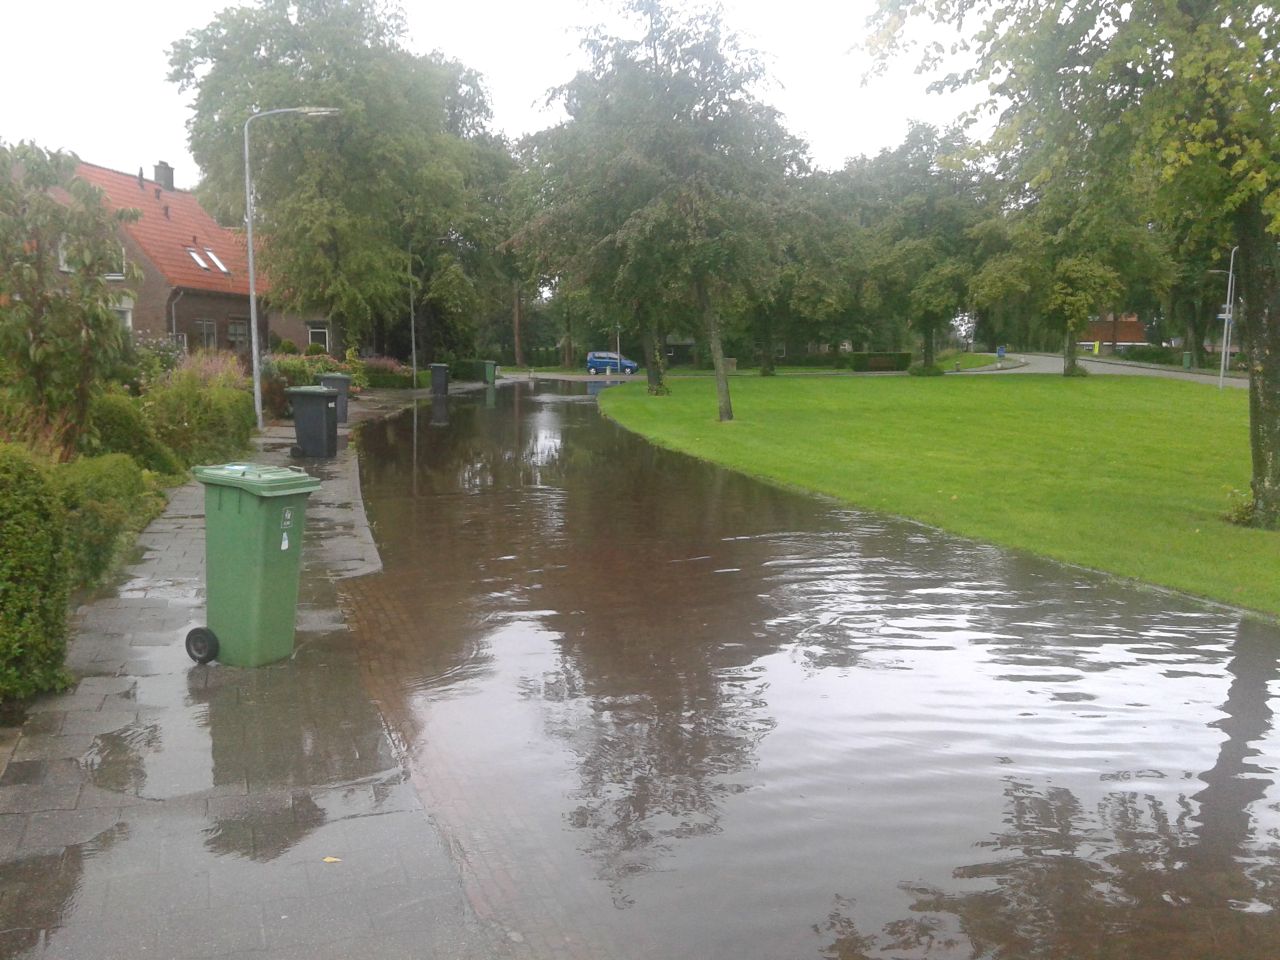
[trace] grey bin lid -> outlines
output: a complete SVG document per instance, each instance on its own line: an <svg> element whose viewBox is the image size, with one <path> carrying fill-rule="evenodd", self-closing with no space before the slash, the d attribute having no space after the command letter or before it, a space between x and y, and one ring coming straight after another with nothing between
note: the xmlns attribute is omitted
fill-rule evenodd
<svg viewBox="0 0 1280 960"><path fill-rule="evenodd" d="M338 396L339 391L335 389L317 385L310 386L287 387L284 392L289 395L295 395L299 394L308 395L314 395L334 397Z"/></svg>
<svg viewBox="0 0 1280 960"><path fill-rule="evenodd" d="M261 497L272 497L315 492L320 486L320 481L299 468L270 466L247 463L231 463L221 465L196 467L193 472L200 482L209 485L227 486L245 490Z"/></svg>
<svg viewBox="0 0 1280 960"><path fill-rule="evenodd" d="M353 379L350 375L339 372L320 373L319 378L322 382L326 380L344 380L349 381Z"/></svg>

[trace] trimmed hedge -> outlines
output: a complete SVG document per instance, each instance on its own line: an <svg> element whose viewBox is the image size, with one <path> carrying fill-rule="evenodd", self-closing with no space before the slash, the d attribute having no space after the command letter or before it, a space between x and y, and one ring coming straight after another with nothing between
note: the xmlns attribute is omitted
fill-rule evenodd
<svg viewBox="0 0 1280 960"><path fill-rule="evenodd" d="M410 388L413 384L412 372L400 373L370 370L366 374L370 388Z"/></svg>
<svg viewBox="0 0 1280 960"><path fill-rule="evenodd" d="M68 574L64 545L64 520L62 507L48 475L23 448L0 443L0 700L18 698L65 687L69 681L63 667L66 644L66 618L69 590Z"/></svg>
<svg viewBox="0 0 1280 960"><path fill-rule="evenodd" d="M83 457L58 467L53 477L66 514L65 545L70 583L75 586L87 586L96 583L109 571L133 519L138 513L148 490L141 468L128 454L112 453L97 457Z"/></svg>
<svg viewBox="0 0 1280 960"><path fill-rule="evenodd" d="M485 371L485 361L477 359L463 359L452 361L449 365L450 380L473 382L483 382Z"/></svg>
<svg viewBox="0 0 1280 960"><path fill-rule="evenodd" d="M895 371L904 371L910 368L913 355L909 352L855 352L846 355L849 361L849 368L856 372Z"/></svg>
<svg viewBox="0 0 1280 960"><path fill-rule="evenodd" d="M182 473L183 465L171 449L160 443L150 425L144 418L139 403L127 395L110 393L95 397L90 409L90 424L92 433L96 438L96 451L100 453L117 453L130 455L141 467L166 475Z"/></svg>

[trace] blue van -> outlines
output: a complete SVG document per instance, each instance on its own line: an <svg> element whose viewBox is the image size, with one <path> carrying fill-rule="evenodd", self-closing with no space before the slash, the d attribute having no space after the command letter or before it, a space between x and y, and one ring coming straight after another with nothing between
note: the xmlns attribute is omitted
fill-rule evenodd
<svg viewBox="0 0 1280 960"><path fill-rule="evenodd" d="M586 363L588 372L593 375L604 373L616 373L620 372L629 375L635 373L638 369L638 363L624 357L619 358L618 354L614 352L588 352Z"/></svg>

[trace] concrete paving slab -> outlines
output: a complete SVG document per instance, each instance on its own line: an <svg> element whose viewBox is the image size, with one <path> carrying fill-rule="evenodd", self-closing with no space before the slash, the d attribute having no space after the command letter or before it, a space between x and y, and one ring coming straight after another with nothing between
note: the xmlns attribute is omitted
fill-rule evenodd
<svg viewBox="0 0 1280 960"><path fill-rule="evenodd" d="M182 648L186 631L204 622L203 489L194 481L173 492L167 510L140 536L138 558L127 566L115 587L87 600L75 610L68 664L79 680L69 691L29 703L21 726L0 728L0 957L91 960L121 957L207 958L440 957L508 957L505 934L484 923L467 900L459 872L388 740L377 706L364 691L358 659L339 606L336 582L381 568L363 510L355 452L347 443L333 461L301 463L323 482L309 509L294 657L258 670L193 665ZM286 463L293 430L274 426L261 439L258 462ZM374 394L351 405L353 421L394 411L406 397Z"/></svg>

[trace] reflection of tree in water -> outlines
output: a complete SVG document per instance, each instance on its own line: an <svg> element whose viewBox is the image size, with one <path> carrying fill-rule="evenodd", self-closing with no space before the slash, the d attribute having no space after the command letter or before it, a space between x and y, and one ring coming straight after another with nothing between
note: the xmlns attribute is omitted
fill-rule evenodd
<svg viewBox="0 0 1280 960"><path fill-rule="evenodd" d="M567 821L588 834L584 850L596 858L619 906L631 904L626 879L654 870L678 841L718 832L726 799L748 787L733 777L751 768L757 744L775 725L764 696L767 683L753 663L778 649L779 637L765 626L770 611L761 600L757 570L740 571L756 563L753 543L726 538L782 529L819 511L798 498L618 437L616 430L599 430L576 437L564 476L564 524L570 535L544 574L539 603L553 612L543 622L559 635L560 664L526 692L546 702L549 733L568 744L577 761L578 785Z"/></svg>
<svg viewBox="0 0 1280 960"><path fill-rule="evenodd" d="M932 941L903 945L900 924L883 927L880 935L861 935L855 926L853 902L839 897L826 923L814 927L826 940L825 956L846 960L875 956L977 956L997 958L1217 958L1272 960L1280 943L1280 846L1252 838L1250 807L1265 798L1271 772L1250 762L1271 726L1268 685L1278 676L1276 635L1271 628L1243 621L1228 668L1232 680L1219 725L1227 735L1214 766L1200 777L1206 788L1171 809L1156 797L1135 792L1107 794L1094 812L1086 809L1069 789L1005 780L1006 830L982 845L1006 856L955 870L957 880L990 880L993 885L978 892L949 892L939 886L909 886L917 919L932 922ZM955 953L941 931L950 927L969 944Z"/></svg>

